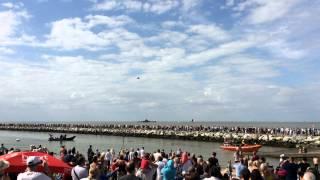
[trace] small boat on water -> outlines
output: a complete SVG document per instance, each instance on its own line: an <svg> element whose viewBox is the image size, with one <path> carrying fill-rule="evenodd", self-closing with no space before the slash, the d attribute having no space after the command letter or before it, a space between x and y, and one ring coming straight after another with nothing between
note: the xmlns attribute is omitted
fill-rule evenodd
<svg viewBox="0 0 320 180"><path fill-rule="evenodd" d="M241 146L241 151L244 152L255 152L259 150L259 149L263 146L259 144L255 144L251 145L249 144L245 144ZM232 151L236 151L238 150L240 146L233 145L229 144L225 144L221 146L220 146L223 150Z"/></svg>
<svg viewBox="0 0 320 180"><path fill-rule="evenodd" d="M146 119L142 121L138 121L138 122L143 123L155 123L157 121L153 121Z"/></svg>
<svg viewBox="0 0 320 180"><path fill-rule="evenodd" d="M76 137L77 136L66 137L66 135L62 135L59 137L53 137L51 134L48 140L49 141L73 141Z"/></svg>

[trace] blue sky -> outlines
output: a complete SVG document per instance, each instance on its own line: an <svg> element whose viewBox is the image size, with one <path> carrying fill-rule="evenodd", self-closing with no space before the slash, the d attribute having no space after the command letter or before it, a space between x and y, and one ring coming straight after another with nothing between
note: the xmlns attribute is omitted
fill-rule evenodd
<svg viewBox="0 0 320 180"><path fill-rule="evenodd" d="M141 120L145 118L163 121L188 121L192 119L205 121L319 121L320 113L320 74L319 70L320 26L320 2L316 0L146 0L44 0L8 1L0 0L0 119L22 121L50 121L65 120L76 121L97 120L106 121Z"/></svg>

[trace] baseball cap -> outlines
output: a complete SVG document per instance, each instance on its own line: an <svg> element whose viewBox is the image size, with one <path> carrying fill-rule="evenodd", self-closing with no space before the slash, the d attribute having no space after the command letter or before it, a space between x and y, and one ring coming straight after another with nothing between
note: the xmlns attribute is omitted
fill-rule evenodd
<svg viewBox="0 0 320 180"><path fill-rule="evenodd" d="M42 163L42 160L37 156L29 156L27 159L27 164L28 166L32 166L37 165Z"/></svg>

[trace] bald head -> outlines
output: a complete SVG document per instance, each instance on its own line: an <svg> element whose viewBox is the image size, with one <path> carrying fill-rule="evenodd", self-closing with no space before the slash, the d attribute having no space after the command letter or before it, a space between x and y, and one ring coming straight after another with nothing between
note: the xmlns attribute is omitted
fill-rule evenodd
<svg viewBox="0 0 320 180"><path fill-rule="evenodd" d="M316 179L315 175L311 172L305 172L303 178L303 180L316 180Z"/></svg>

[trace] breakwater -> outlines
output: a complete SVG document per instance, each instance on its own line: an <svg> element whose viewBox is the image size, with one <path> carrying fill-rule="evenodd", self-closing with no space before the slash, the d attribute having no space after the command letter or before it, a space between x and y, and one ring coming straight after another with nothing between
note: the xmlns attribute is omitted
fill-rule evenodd
<svg viewBox="0 0 320 180"><path fill-rule="evenodd" d="M320 146L320 137L318 129L311 128L301 129L277 128L273 129L267 128L245 127L228 127L204 126L162 125L142 123L136 125L130 124L101 124L97 125L93 124L42 124L20 123L2 123L0 126L0 130L26 131L51 132L58 133L89 134L102 135L125 136L140 137L173 139L190 140L213 142L222 142L226 139L233 139L235 143L240 143L243 139L248 143L257 143L268 146L287 147L295 147L299 145L317 147L315 146Z"/></svg>

